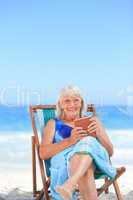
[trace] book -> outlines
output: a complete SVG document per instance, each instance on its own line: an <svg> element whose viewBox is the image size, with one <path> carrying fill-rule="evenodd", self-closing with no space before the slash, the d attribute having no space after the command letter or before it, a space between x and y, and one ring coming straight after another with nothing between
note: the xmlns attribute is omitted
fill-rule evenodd
<svg viewBox="0 0 133 200"><path fill-rule="evenodd" d="M82 130L87 130L89 125L93 122L89 119L91 119L91 117L81 117L83 118L76 119L74 122L75 127L81 127L84 129ZM91 133L88 133L89 135L96 138L96 131L95 131Z"/></svg>
<svg viewBox="0 0 133 200"><path fill-rule="evenodd" d="M91 117L81 117L83 118L76 119L74 122L75 127L81 127L85 130L89 129L88 128L88 127L92 121L91 120L90 121Z"/></svg>

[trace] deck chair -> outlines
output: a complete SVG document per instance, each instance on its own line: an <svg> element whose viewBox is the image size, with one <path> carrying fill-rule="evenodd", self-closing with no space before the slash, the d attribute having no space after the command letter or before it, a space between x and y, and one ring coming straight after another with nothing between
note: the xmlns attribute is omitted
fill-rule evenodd
<svg viewBox="0 0 133 200"><path fill-rule="evenodd" d="M36 197L36 200L42 200L40 199L50 200L50 193L49 189L50 181L50 173L49 169L50 165L50 160L42 160L39 155L39 146L41 142L44 127L48 121L49 120L55 117L56 106L54 105L39 105L37 106L30 106L30 112L32 124L33 131L32 142L32 167L33 187L33 196ZM110 180L106 177L101 177L104 178L104 183L101 187L97 189L98 196L103 193L103 192L108 193L109 186L112 185L114 186L115 192L118 200L122 200L123 199L118 185L117 180L125 171L125 167L119 167L121 168L117 168L117 174L114 180ZM36 171L37 161L39 165L42 182L42 188L41 190L37 190L37 176ZM94 104L88 105L88 112L92 112L94 116L95 114L96 116L96 111L94 105L92 105ZM95 179L99 179L101 176L101 172L97 171L95 175Z"/></svg>

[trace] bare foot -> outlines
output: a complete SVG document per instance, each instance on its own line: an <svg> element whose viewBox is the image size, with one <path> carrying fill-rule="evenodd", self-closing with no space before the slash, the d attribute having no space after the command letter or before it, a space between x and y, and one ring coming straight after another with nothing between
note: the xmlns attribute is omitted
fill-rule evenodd
<svg viewBox="0 0 133 200"><path fill-rule="evenodd" d="M70 191L63 186L56 186L56 189L55 189L57 193L59 193L61 197L65 200L70 200L72 196L72 195L71 191Z"/></svg>

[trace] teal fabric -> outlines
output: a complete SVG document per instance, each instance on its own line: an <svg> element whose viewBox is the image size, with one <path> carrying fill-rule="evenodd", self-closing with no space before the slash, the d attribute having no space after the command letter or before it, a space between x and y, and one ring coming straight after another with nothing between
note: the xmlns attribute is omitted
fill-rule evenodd
<svg viewBox="0 0 133 200"><path fill-rule="evenodd" d="M55 109L43 109L44 125L46 125L49 120L55 118Z"/></svg>
<svg viewBox="0 0 133 200"><path fill-rule="evenodd" d="M55 109L43 109L43 115L44 127L46 125L49 120L55 118ZM46 171L47 176L50 177L50 159L44 161L45 165Z"/></svg>

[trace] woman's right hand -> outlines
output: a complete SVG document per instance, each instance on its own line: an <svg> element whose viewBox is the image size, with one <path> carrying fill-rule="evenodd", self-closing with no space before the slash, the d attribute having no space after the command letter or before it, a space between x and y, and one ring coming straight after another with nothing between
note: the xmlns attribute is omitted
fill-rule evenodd
<svg viewBox="0 0 133 200"><path fill-rule="evenodd" d="M71 132L71 136L69 138L70 143L73 144L77 143L78 141L87 136L88 136L88 134L84 129L83 131L82 127L74 127Z"/></svg>

